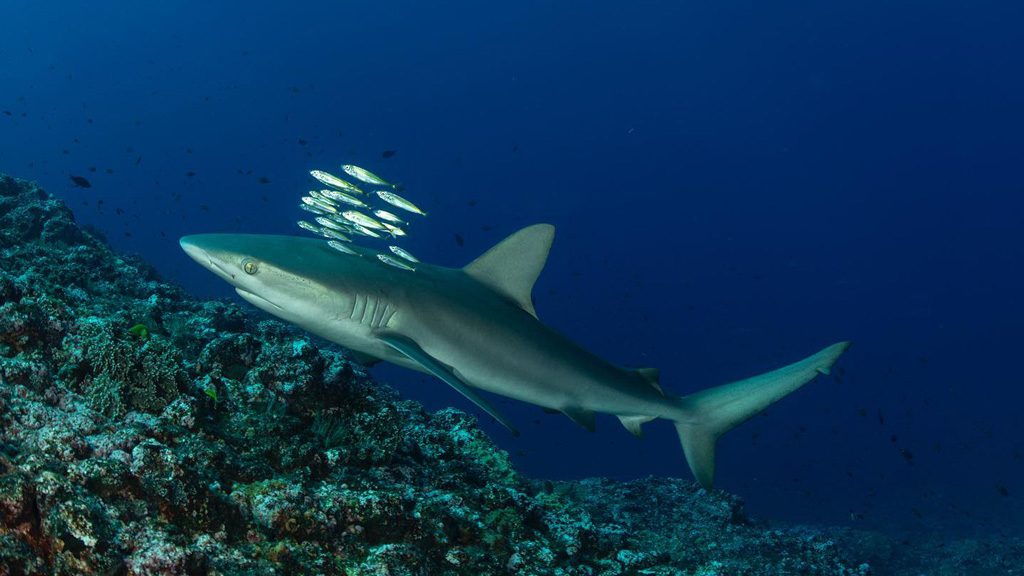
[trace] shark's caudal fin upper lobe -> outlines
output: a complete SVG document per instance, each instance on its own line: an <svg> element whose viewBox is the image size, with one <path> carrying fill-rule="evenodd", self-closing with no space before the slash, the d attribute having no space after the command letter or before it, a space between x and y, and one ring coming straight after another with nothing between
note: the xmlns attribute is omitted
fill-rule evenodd
<svg viewBox="0 0 1024 576"><path fill-rule="evenodd" d="M749 419L780 399L799 388L820 374L829 374L831 366L849 346L849 342L841 342L828 347L805 359L768 373L701 391L694 394L678 398L679 412L674 421L688 464L699 483L708 490L712 487L715 465L715 443L721 435Z"/></svg>

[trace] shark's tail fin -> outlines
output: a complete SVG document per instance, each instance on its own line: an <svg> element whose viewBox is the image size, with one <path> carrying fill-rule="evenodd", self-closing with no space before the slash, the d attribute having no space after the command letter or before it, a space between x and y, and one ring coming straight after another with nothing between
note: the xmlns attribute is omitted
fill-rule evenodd
<svg viewBox="0 0 1024 576"><path fill-rule="evenodd" d="M715 464L715 443L721 435L754 416L769 406L813 379L819 374L829 374L832 366L849 345L848 341L832 345L805 359L768 373L712 388L679 398L680 414L674 421L689 466L699 483L707 490L712 486Z"/></svg>

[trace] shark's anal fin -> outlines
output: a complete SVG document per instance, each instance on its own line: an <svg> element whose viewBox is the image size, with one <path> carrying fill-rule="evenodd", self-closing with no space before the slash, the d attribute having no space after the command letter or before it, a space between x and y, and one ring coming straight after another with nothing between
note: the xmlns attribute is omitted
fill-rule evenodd
<svg viewBox="0 0 1024 576"><path fill-rule="evenodd" d="M643 438L643 433L641 425L655 419L655 417L643 415L617 415L623 425L630 433L639 438Z"/></svg>
<svg viewBox="0 0 1024 576"><path fill-rule="evenodd" d="M594 432L596 428L595 419L595 413L591 411L577 408L563 408L561 411L574 422L589 431Z"/></svg>
<svg viewBox="0 0 1024 576"><path fill-rule="evenodd" d="M519 432L503 415L484 398L461 380L446 366L422 350L420 346L410 339L396 335L381 335L380 340L418 364L435 376L447 383L511 431L514 435L518 436Z"/></svg>

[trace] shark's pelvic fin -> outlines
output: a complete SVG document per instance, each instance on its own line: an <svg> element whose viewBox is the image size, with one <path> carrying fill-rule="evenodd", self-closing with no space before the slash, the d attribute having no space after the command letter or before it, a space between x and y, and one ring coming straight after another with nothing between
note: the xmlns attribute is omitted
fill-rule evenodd
<svg viewBox="0 0 1024 576"><path fill-rule="evenodd" d="M422 350L420 346L410 339L401 336L388 334L380 336L379 339L394 349L425 368L430 373L447 383L511 431L514 435L518 436L520 432L501 413L484 398L460 379L446 366Z"/></svg>
<svg viewBox="0 0 1024 576"><path fill-rule="evenodd" d="M762 411L770 405L812 380L820 374L826 374L839 357L849 346L849 342L841 342L828 347L812 356L774 371L750 378L701 391L678 399L680 413L673 418L688 464L699 483L706 489L712 488L715 465L715 443L721 435Z"/></svg>
<svg viewBox="0 0 1024 576"><path fill-rule="evenodd" d="M592 411L575 408L563 408L561 411L574 422L590 432L594 432L596 428L596 422L595 413Z"/></svg>
<svg viewBox="0 0 1024 576"><path fill-rule="evenodd" d="M522 229L509 236L463 268L464 272L478 281L510 299L524 310L536 317L532 296L532 288L544 266L554 237L555 228L548 224L536 224Z"/></svg>
<svg viewBox="0 0 1024 576"><path fill-rule="evenodd" d="M381 359L365 353L353 350L346 349L347 355L353 360L366 367L370 367L382 361Z"/></svg>

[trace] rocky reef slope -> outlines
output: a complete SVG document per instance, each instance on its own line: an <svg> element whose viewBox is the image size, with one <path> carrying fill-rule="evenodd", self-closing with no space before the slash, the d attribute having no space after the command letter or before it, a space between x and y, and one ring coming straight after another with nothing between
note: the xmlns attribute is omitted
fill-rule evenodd
<svg viewBox="0 0 1024 576"><path fill-rule="evenodd" d="M845 560L833 541L807 530L769 530L749 523L734 496L704 493L683 480L556 483L524 479L467 415L452 408L431 414L374 382L339 350L226 302L200 302L160 280L145 263L113 253L99 236L78 226L67 207L32 184L0 175L0 574L566 574L866 574L868 566Z"/></svg>

